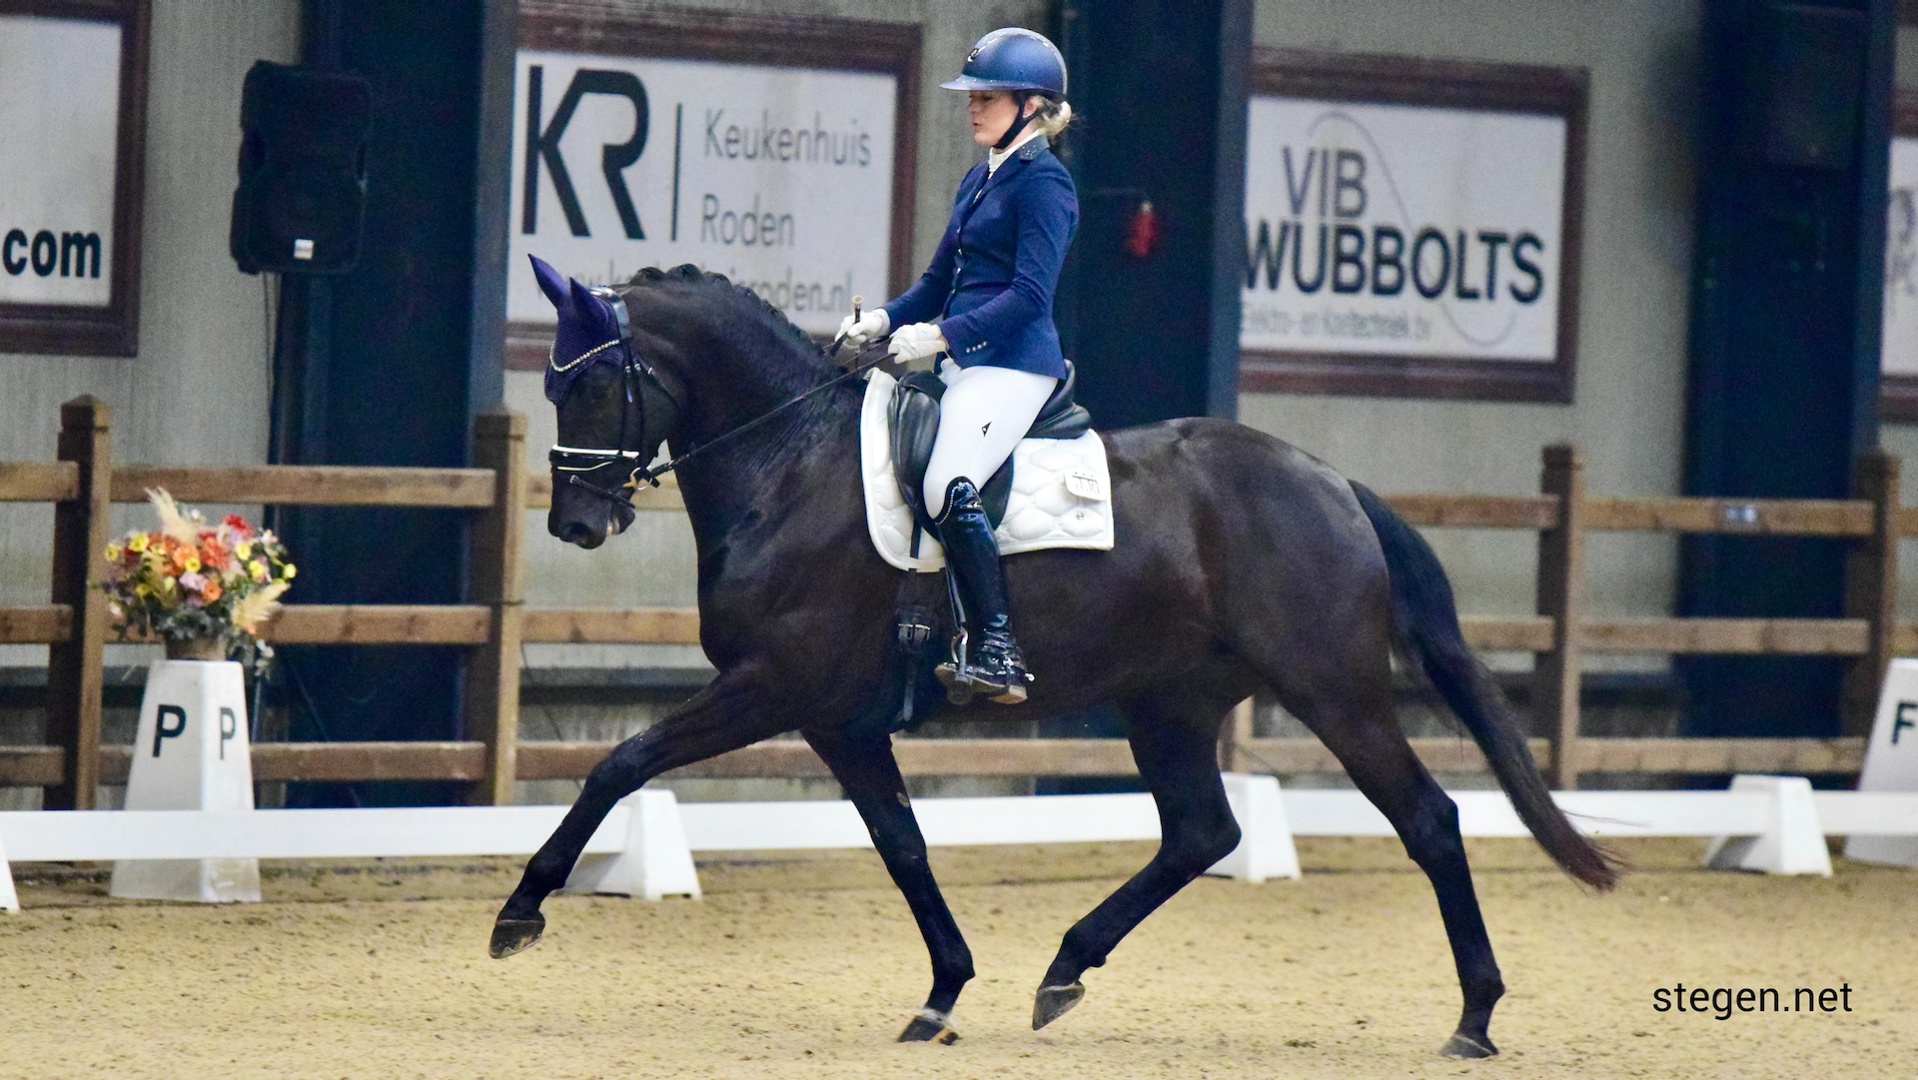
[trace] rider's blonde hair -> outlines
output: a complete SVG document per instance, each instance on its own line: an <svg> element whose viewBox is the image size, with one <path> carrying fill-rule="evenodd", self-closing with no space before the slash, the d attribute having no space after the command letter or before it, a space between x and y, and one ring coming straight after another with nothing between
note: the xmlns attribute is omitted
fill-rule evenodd
<svg viewBox="0 0 1918 1080"><path fill-rule="evenodd" d="M1035 111L1030 122L1031 127L1048 138L1054 138L1072 122L1073 113L1070 105L1067 101L1041 98L1039 106Z"/></svg>

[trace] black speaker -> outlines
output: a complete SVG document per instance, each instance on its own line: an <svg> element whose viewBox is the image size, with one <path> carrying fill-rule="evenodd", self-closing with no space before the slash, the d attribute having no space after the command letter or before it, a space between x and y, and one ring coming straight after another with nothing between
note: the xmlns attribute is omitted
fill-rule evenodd
<svg viewBox="0 0 1918 1080"><path fill-rule="evenodd" d="M1869 25L1864 11L1812 3L1763 2L1751 16L1739 139L1742 153L1756 163L1784 167L1842 171L1852 167L1859 139Z"/></svg>
<svg viewBox="0 0 1918 1080"><path fill-rule="evenodd" d="M230 251L243 272L342 273L352 269L358 257L366 193L365 147L373 97L368 80L349 73L257 61L244 80L241 114L242 139L230 234Z"/></svg>

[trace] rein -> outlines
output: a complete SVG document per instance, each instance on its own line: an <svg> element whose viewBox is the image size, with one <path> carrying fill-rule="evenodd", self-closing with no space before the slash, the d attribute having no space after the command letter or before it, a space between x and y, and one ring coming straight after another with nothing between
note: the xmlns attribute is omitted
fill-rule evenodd
<svg viewBox="0 0 1918 1080"><path fill-rule="evenodd" d="M657 488L659 477L676 469L679 465L713 447L753 428L793 406L864 373L887 359L889 355L881 346L884 342L876 342L861 353L855 364L834 378L788 400L770 410L699 445L655 468L637 470L633 475L633 480L644 480ZM866 351L874 353L870 359L865 358Z"/></svg>
<svg viewBox="0 0 1918 1080"><path fill-rule="evenodd" d="M567 483L599 497L629 507L641 480L657 488L660 477L695 457L762 424L790 408L868 371L889 358L882 339L867 346L855 359L855 363L840 374L711 439L653 468L642 468L638 460L645 442L644 398L637 399L641 410L636 448L627 449L627 409L622 410L619 446L615 449L578 448L555 445L549 450L549 459L556 471L569 473ZM646 376L681 413L685 406L633 346L629 316L623 299L611 289L599 288L591 291L613 308L621 336L589 351L561 368L553 357L548 363L558 370L568 370L614 346L619 347L628 407L636 402L637 376ZM625 484L615 489L592 483L585 477L605 467L630 460L635 464ZM838 351L845 339L842 334L825 352L830 357Z"/></svg>

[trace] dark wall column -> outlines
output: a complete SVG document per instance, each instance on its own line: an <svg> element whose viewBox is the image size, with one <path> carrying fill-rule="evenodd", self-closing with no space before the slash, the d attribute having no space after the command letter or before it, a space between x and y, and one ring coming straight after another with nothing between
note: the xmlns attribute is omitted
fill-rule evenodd
<svg viewBox="0 0 1918 1080"><path fill-rule="evenodd" d="M1064 342L1080 373L1079 395L1100 427L1113 428L1181 416L1236 416L1245 147L1252 0L1066 0L1061 6L1060 42L1070 69L1069 97L1078 116L1060 151L1078 186L1082 217L1057 312ZM1127 251L1128 224L1147 199L1161 228L1156 245L1144 258Z"/></svg>
<svg viewBox="0 0 1918 1080"><path fill-rule="evenodd" d="M1690 391L1684 481L1688 494L1739 497L1845 498L1855 455L1875 446L1895 0L1804 2L1710 0L1701 49L1704 100L1692 306ZM1718 536L1687 539L1683 551L1679 612L1686 616L1835 617L1842 615L1844 546L1836 540ZM1679 664L1689 696L1686 733L1706 736L1837 735L1842 661L1822 658L1694 657Z"/></svg>
<svg viewBox="0 0 1918 1080"><path fill-rule="evenodd" d="M1056 39L1067 59L1075 120L1058 148L1077 185L1082 219L1063 276L1055 313L1067 353L1078 369L1078 398L1104 430L1193 415L1236 418L1244 227L1244 170L1252 0L1063 0ZM1124 737L1124 722L1109 708L1042 721L1038 733L1050 737ZM1088 778L1040 778L1038 794L1142 789L1138 782ZM1158 223L1157 241L1144 256L1127 250L1129 225L1147 200Z"/></svg>
<svg viewBox="0 0 1918 1080"><path fill-rule="evenodd" d="M489 28L497 42L500 4L379 3L372 0L308 0L306 62L353 71L372 81L374 106L366 153L367 199L361 254L352 272L329 279L288 279L274 456L291 463L453 467L466 465L471 415L498 400L497 350L491 382L477 373L475 315L490 310L475 294L476 207L490 188L479 183L482 79L503 65L484 61ZM286 647L280 687L293 740L439 740L459 738L461 652L453 647ZM376 508L309 508L285 517L283 527L300 569L294 601L335 604L449 604L462 600L465 517L457 512ZM454 801L456 784L322 785L294 785L289 804ZM504 69L510 95L510 35Z"/></svg>

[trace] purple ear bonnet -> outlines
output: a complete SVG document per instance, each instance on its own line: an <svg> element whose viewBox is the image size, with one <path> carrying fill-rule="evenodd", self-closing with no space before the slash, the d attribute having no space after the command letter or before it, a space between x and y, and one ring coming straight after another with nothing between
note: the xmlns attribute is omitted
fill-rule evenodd
<svg viewBox="0 0 1918 1080"><path fill-rule="evenodd" d="M545 396L554 404L561 402L576 379L595 364L602 362L619 363L623 360L618 323L609 305L575 280L565 279L551 266L533 255L531 261L540 289L558 311L558 325L544 380Z"/></svg>

